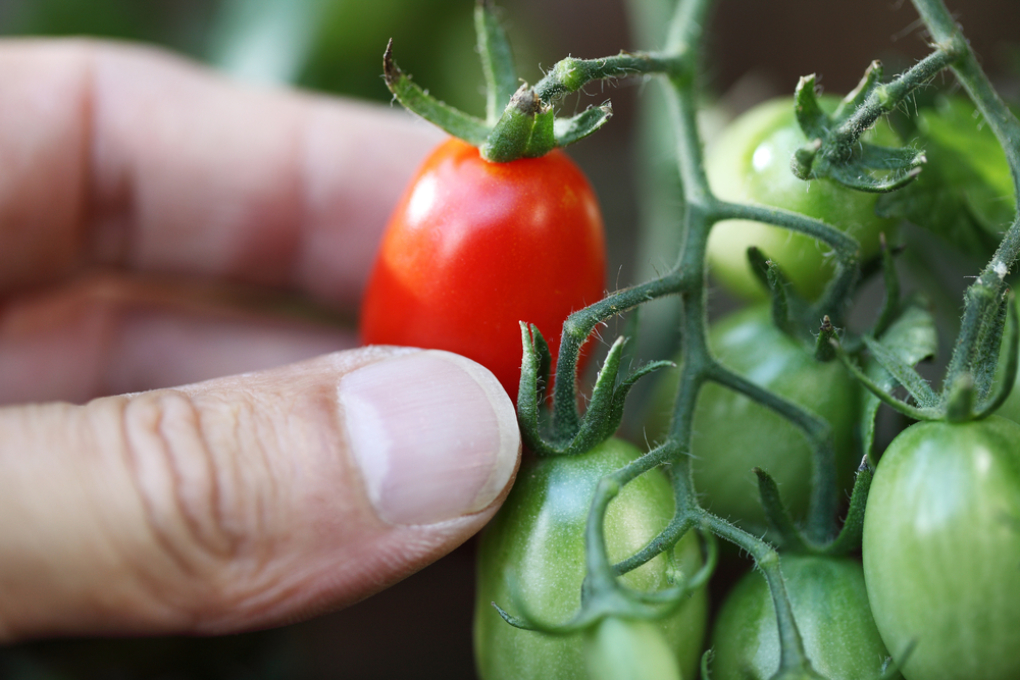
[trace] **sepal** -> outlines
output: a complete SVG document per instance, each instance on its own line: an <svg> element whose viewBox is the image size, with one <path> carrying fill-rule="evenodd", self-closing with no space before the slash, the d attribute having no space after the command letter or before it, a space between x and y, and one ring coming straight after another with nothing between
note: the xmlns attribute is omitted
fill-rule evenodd
<svg viewBox="0 0 1020 680"><path fill-rule="evenodd" d="M909 147L894 148L875 145L860 139L866 130L849 128L851 117L880 84L881 67L874 62L858 86L830 116L819 104L815 90L816 80L814 75L801 77L795 92L795 112L798 123L809 141L796 151L791 161L791 171L801 179L828 179L855 190L874 193L887 193L902 187L917 178L926 159L923 152Z"/></svg>
<svg viewBox="0 0 1020 680"><path fill-rule="evenodd" d="M391 38L385 50L383 60L385 82L389 90L401 105L452 135L478 147L488 138L489 128L484 121L469 115L433 97L413 82L411 78L398 67L392 56L393 42Z"/></svg>
<svg viewBox="0 0 1020 680"><path fill-rule="evenodd" d="M581 454L590 450L613 435L620 426L627 396L638 380L658 369L676 365L668 361L650 362L637 368L624 377L619 376L626 340L622 335L613 343L600 370L590 399L577 431L562 439L546 436L540 404L543 400L545 379L549 374L551 359L548 346L538 329L521 322L523 351L521 380L518 395L518 417L524 443L537 454L545 456Z"/></svg>
<svg viewBox="0 0 1020 680"><path fill-rule="evenodd" d="M576 142L590 135L607 123L613 114L612 105L608 102L596 107L591 107L571 118L559 118L554 120L553 131L557 147L563 147Z"/></svg>

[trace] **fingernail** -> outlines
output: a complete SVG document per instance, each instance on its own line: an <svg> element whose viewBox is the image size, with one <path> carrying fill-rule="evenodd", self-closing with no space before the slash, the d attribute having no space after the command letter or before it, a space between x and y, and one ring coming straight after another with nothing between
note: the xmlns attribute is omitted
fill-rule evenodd
<svg viewBox="0 0 1020 680"><path fill-rule="evenodd" d="M353 456L362 473L370 500L381 519L392 524L431 524L480 511L492 503L508 483L518 461L520 438L513 405L495 377L481 366L458 355L437 351L419 351L370 364L344 376L339 383L339 399Z"/></svg>

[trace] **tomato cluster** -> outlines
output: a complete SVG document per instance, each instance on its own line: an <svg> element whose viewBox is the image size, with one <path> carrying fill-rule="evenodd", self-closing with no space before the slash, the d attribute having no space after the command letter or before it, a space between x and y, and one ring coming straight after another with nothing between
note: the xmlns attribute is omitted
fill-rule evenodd
<svg viewBox="0 0 1020 680"><path fill-rule="evenodd" d="M766 525L753 470L757 466L769 472L780 486L786 505L796 518L803 519L807 511L812 473L812 451L802 432L783 417L747 397L711 382L701 389L694 417L692 445L694 479L706 508L752 530L761 531ZM840 488L848 488L854 466L854 429L860 396L858 386L839 362L820 363L801 342L783 333L773 324L767 306L754 305L717 322L710 330L709 345L720 362L757 384L822 417L832 426ZM661 380L645 421L645 433L654 442L665 436L678 378L675 370Z"/></svg>
<svg viewBox="0 0 1020 680"><path fill-rule="evenodd" d="M642 452L632 445L615 438L578 457L526 458L504 507L484 533L480 546L474 634L479 670L483 680L511 680L585 677L585 636L576 632L564 638L511 627L499 617L492 603L550 624L564 623L580 608L581 586L585 576L584 530L595 488L601 478L635 460ZM654 623L606 620L589 635L597 649L598 638L614 640L611 651L602 650L601 658L624 657L607 663L631 664L634 659L668 668L675 664L684 677L692 677L701 651L707 612L707 593L702 589L689 598L670 616ZM626 486L610 504L606 515L605 538L610 559L619 560L632 554L663 529L673 515L674 501L667 479L659 470L652 470ZM667 556L660 555L622 577L626 585L642 591L661 590L667 586ZM675 557L683 575L691 576L702 562L696 537L691 533L676 546ZM671 652L660 659L663 642ZM629 677L656 678L654 674Z"/></svg>
<svg viewBox="0 0 1020 680"><path fill-rule="evenodd" d="M977 349L954 362L941 395L912 369L934 343L935 318L915 300L903 300L888 243L903 219L925 224L946 243L968 255L988 255L1017 207L1000 199L1014 176L986 132L966 129L968 106L952 103L920 110L899 131L930 145L937 168L912 185L924 155L901 144L892 128L860 115L881 79L874 64L858 91L842 102L816 97L807 78L794 98L765 102L734 121L709 150L703 175L681 162L681 174L702 185L686 198L707 198L687 214L687 227L709 229L692 239L696 274L661 291L649 286L647 299L607 298L597 322L655 297L680 292L690 309L678 370L665 372L640 425L650 453L615 437L583 449L618 426L631 379L620 379L615 346L584 411L576 392L568 403L520 403L522 431L542 457L527 451L513 490L480 541L474 637L482 680L587 679L677 680L696 677L699 657L716 680L786 677L948 679L1016 680L1020 671L1020 425L1012 421L1020 396L1005 401L1001 417L990 414L996 372L994 361L1006 306L1000 296L985 306ZM430 155L393 214L367 289L361 322L363 341L440 348L463 354L487 366L513 395L521 382L520 322L539 328L555 358L561 326L570 314L602 298L606 245L597 203L585 177L561 151L544 152L555 131L547 102L525 84L491 130L525 130L507 148L525 157L490 163L470 144L452 138ZM701 657L709 615L708 592L676 587L700 570L704 558L694 530L715 532L754 555L760 570L744 575L717 607L711 639L713 661ZM854 265L885 273L886 302L870 328L839 330L858 286ZM881 454L874 442L878 397L865 395L862 383L907 414L930 420L901 431ZM716 283L754 304L706 327L703 256ZM552 71L564 89L582 80L579 60L567 60ZM528 370L548 358L536 334L528 335ZM854 487L842 532L834 515ZM823 235L849 266L837 268L833 248L806 233ZM751 248L769 258L762 274ZM991 272L1003 281L1010 267L1001 263ZM482 150L498 147L488 136Z"/></svg>

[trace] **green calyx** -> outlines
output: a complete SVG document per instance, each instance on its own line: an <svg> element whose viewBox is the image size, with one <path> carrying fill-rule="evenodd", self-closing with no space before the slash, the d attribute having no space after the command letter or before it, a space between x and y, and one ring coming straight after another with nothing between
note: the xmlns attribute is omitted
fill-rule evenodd
<svg viewBox="0 0 1020 680"><path fill-rule="evenodd" d="M816 80L814 74L800 79L795 94L795 110L798 122L810 142L796 151L791 161L791 171L798 177L805 180L825 178L857 191L884 193L898 189L917 178L926 159L923 152L909 147L897 148L879 146L860 140L861 135L872 126L877 118L895 106L881 82L882 69L878 61L871 63L858 87L847 96L833 114L826 113L819 104L816 92Z"/></svg>
<svg viewBox="0 0 1020 680"><path fill-rule="evenodd" d="M479 148L483 158L492 162L507 162L523 158L535 158L584 138L605 124L613 114L609 103L588 109L569 119L555 119L552 100L577 90L591 79L583 60L567 59L557 65L545 80L553 79L557 86L544 88L541 95L538 88L520 82L516 74L507 37L495 16L491 0L479 0L476 6L475 24L487 92L486 120L469 115L432 97L399 68L393 59L391 40L384 54L384 77L389 90L404 107L453 135Z"/></svg>

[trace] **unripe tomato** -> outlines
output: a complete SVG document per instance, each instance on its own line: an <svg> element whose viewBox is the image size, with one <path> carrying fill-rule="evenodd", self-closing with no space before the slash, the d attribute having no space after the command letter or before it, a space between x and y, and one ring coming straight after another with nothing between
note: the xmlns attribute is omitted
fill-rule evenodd
<svg viewBox="0 0 1020 680"><path fill-rule="evenodd" d="M880 232L889 232L897 222L878 217L875 213L877 195L855 191L824 179L807 182L794 176L789 166L793 153L808 141L796 122L792 98L782 98L763 103L740 116L727 127L708 150L706 169L711 186L718 197L732 202L747 202L786 209L819 219L851 235L860 242L864 260L878 253ZM717 223L710 233L707 255L712 273L729 291L747 299L763 299L768 292L751 270L746 254L749 246L757 246L786 273L796 291L809 300L817 297L835 271L830 247L810 237L782 228L751 221L732 220ZM894 133L882 123L865 137L875 143L898 144ZM823 97L822 106L833 108L837 100Z"/></svg>
<svg viewBox="0 0 1020 680"><path fill-rule="evenodd" d="M438 147L426 160L395 209L388 226L364 298L360 324L362 343L404 345L447 350L469 357L490 369L513 398L517 396L522 353L519 321L536 324L547 339L555 358L563 322L569 314L601 299L605 285L605 241L600 209L591 187L579 168L559 149L539 158L492 164L482 159L477 149L453 137Z"/></svg>
<svg viewBox="0 0 1020 680"><path fill-rule="evenodd" d="M695 485L709 511L756 531L766 525L753 467L764 468L777 481L785 503L796 519L805 516L811 491L812 452L802 432L782 416L740 394L710 382L700 392L693 421L692 463ZM839 362L820 363L800 344L772 324L767 305L745 309L717 322L709 331L709 346L722 364L755 383L827 420L832 428L840 488L850 485L855 461L853 432L859 401L859 386ZM677 387L678 371L663 372L646 421L646 437L657 442L666 435Z"/></svg>
<svg viewBox="0 0 1020 680"><path fill-rule="evenodd" d="M586 636L605 637L617 625L610 623L608 629L556 637L515 628L502 620L490 603L494 602L515 614L521 614L518 604L542 622L561 623L569 619L580 606L581 585L585 574L584 531L588 513L599 479L636 459L641 451L621 440L609 440L587 453L576 456L526 460L503 507L483 534L479 554L474 636L479 675L484 680L585 680L594 677L588 673L584 653ZM608 508L604 533L610 558L616 562L637 551L666 526L674 511L673 493L663 472L654 469L625 486ZM651 624L667 643L684 677L694 678L706 624L707 595L700 589L672 615ZM668 587L666 558L662 554L621 578L629 587L656 591ZM685 575L691 576L701 563L696 537L689 534L675 547L677 559ZM627 627L626 635L644 639L639 629ZM632 651L633 639L623 644Z"/></svg>
<svg viewBox="0 0 1020 680"><path fill-rule="evenodd" d="M889 657L872 617L862 568L859 562L851 559L784 554L781 559L781 568L794 616L808 657L815 671L828 680L876 680L882 676L883 663ZM770 591L762 574L753 572L746 575L727 597L717 617L712 636L714 655L711 667L713 680L769 680L779 667L780 650L775 610Z"/></svg>
<svg viewBox="0 0 1020 680"><path fill-rule="evenodd" d="M615 617L606 617L585 636L585 655L589 676L593 680L682 680L674 652L666 642L662 632L655 622L642 620L626 620Z"/></svg>
<svg viewBox="0 0 1020 680"><path fill-rule="evenodd" d="M881 458L871 487L865 517L863 541L864 574L876 622L889 651L898 658L912 641L917 643L902 669L907 680L1014 680L1020 677L1020 440L1020 425L995 416L980 421L964 423L925 422L913 425L895 438Z"/></svg>

